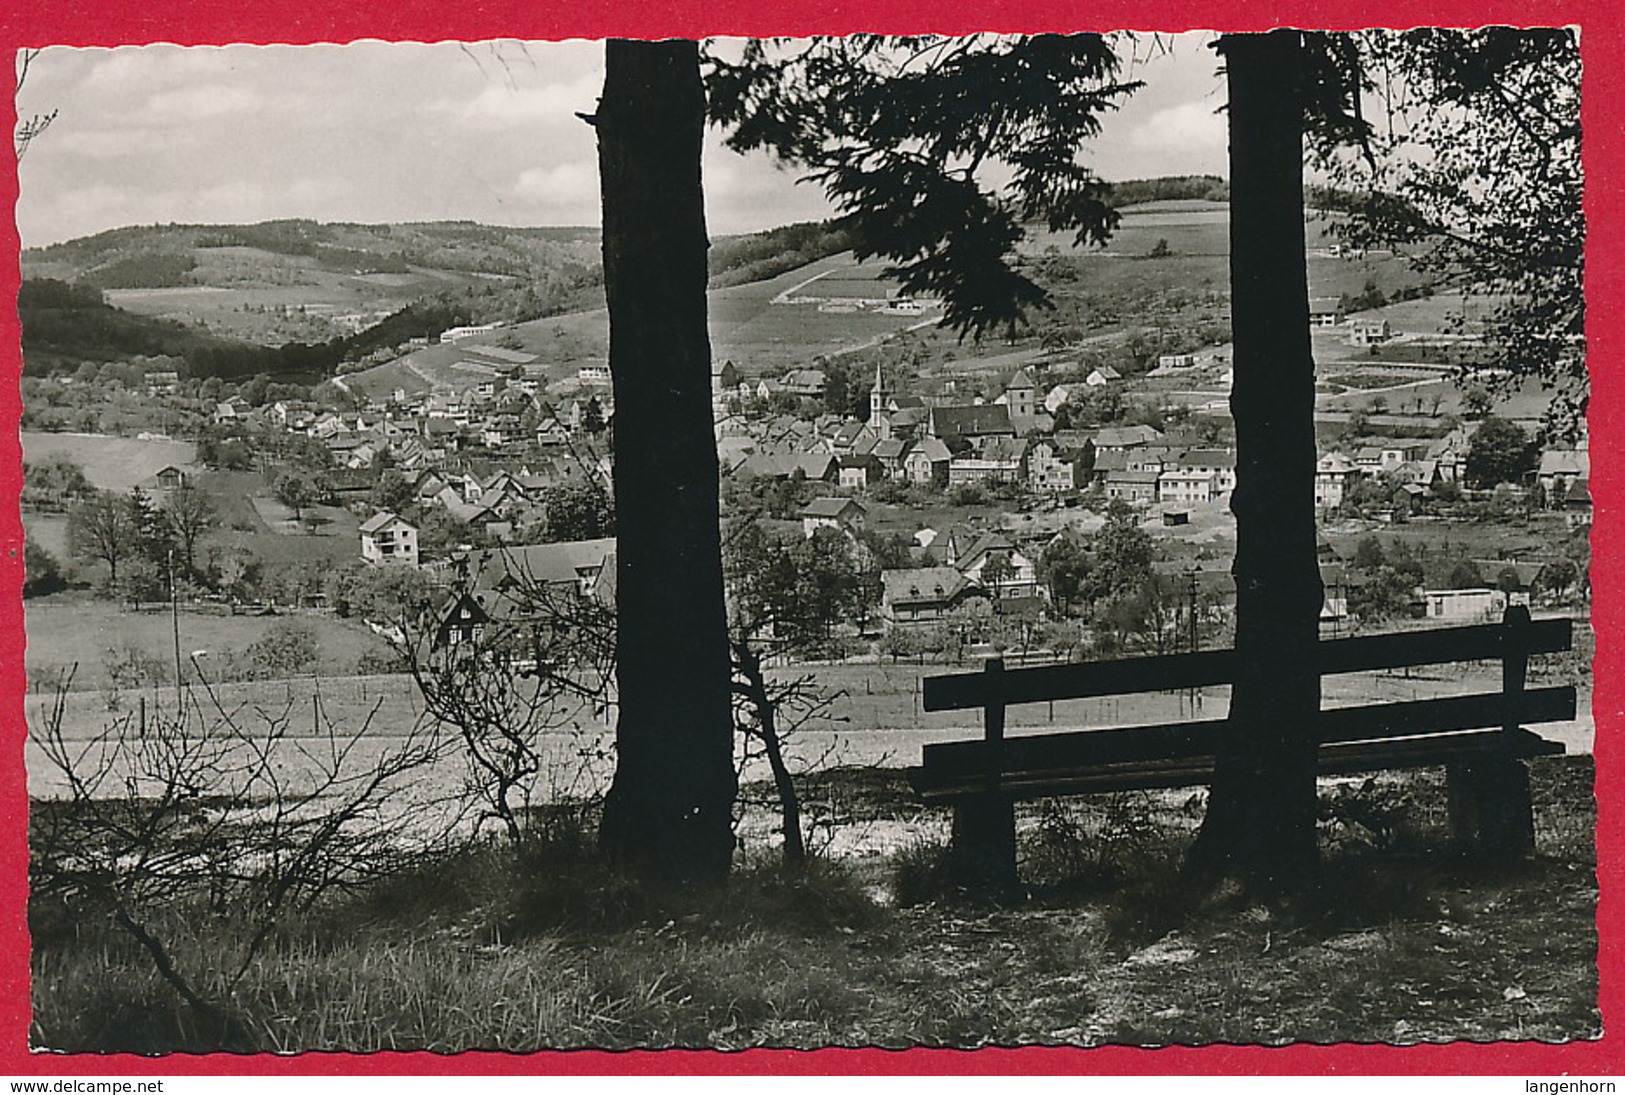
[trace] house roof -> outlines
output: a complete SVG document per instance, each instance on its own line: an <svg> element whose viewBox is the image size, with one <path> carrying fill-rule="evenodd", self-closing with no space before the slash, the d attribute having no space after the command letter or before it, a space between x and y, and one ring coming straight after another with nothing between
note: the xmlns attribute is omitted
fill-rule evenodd
<svg viewBox="0 0 1625 1095"><path fill-rule="evenodd" d="M359 526L358 531L363 534L369 534L377 532L397 521L410 527L416 527L409 522L390 511L380 511Z"/></svg>
<svg viewBox="0 0 1625 1095"><path fill-rule="evenodd" d="M826 497L812 500L799 512L802 517L818 517L837 518L844 515L854 508L860 513L866 512L866 508L855 499L845 498Z"/></svg>
<svg viewBox="0 0 1625 1095"><path fill-rule="evenodd" d="M516 546L470 553L468 563L475 587L492 588L508 578L544 584L579 583L585 571L600 571L614 554L616 545L614 537L588 540Z"/></svg>
<svg viewBox="0 0 1625 1095"><path fill-rule="evenodd" d="M1015 544L1000 531L988 531L979 536L956 559L956 565L962 569L972 567L977 559L990 552L996 551L1013 552L1017 550Z"/></svg>
<svg viewBox="0 0 1625 1095"><path fill-rule="evenodd" d="M1234 469L1237 465L1237 457L1232 449L1196 448L1187 450L1178 460L1184 466L1196 465L1201 467Z"/></svg>
<svg viewBox="0 0 1625 1095"><path fill-rule="evenodd" d="M1537 474L1541 476L1589 476L1589 451L1584 450L1551 449L1542 452Z"/></svg>
<svg viewBox="0 0 1625 1095"><path fill-rule="evenodd" d="M954 567L938 566L921 568L882 571L883 599L886 604L893 606L905 604L938 603L950 600L968 586L964 578Z"/></svg>
<svg viewBox="0 0 1625 1095"><path fill-rule="evenodd" d="M1158 482L1161 473L1154 471L1134 471L1123 470L1109 472L1106 478L1108 483L1153 485Z"/></svg>
<svg viewBox="0 0 1625 1095"><path fill-rule="evenodd" d="M1027 371L1023 368L1014 375L1006 386L1007 391L1011 390L1034 389L1035 385Z"/></svg>
<svg viewBox="0 0 1625 1095"><path fill-rule="evenodd" d="M1107 427L1096 432L1094 440L1098 447L1111 447L1120 448L1147 445L1162 438L1164 434L1150 426L1144 424L1124 427Z"/></svg>
<svg viewBox="0 0 1625 1095"><path fill-rule="evenodd" d="M936 437L928 437L921 440L908 454L908 459L919 458L935 463L949 460L952 455L946 444Z"/></svg>
<svg viewBox="0 0 1625 1095"><path fill-rule="evenodd" d="M930 432L939 437L946 435L973 436L996 434L1013 435L1015 431L1011 421L1007 406L999 404L976 404L932 407L929 412Z"/></svg>

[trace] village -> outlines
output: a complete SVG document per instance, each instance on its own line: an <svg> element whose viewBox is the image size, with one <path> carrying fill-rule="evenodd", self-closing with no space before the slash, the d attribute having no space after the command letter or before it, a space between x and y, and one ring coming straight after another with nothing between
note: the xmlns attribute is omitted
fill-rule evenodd
<svg viewBox="0 0 1625 1095"><path fill-rule="evenodd" d="M1067 658L1086 653L1092 615L1098 649L1160 649L1222 640L1234 592L1228 576L1237 458L1223 404L1229 377L1225 350L1163 355L1140 377L1101 362L1084 370L1060 348L1003 372L938 370L927 379L885 362L844 386L868 390L866 419L827 405L837 361L766 373L722 359L712 369L712 402L727 523L756 519L777 535L842 537L868 590L827 621L821 656L905 651L955 657L1047 639L1045 656ZM589 365L558 381L490 326L443 331L466 381L325 408L309 400L279 399L255 405L236 394L215 404L205 429L204 458L235 449L301 454L283 473L278 494L347 508L356 518L355 556L368 565L419 568L439 586L502 568L469 565L471 556L492 557L576 586L584 596L613 598L613 403L607 370ZM1323 628L1339 635L1386 620L1475 621L1496 618L1510 602L1554 607L1584 602L1584 563L1559 550L1590 526L1586 442L1535 448L1529 432L1488 413L1441 415L1434 409L1381 418L1395 433L1379 433L1369 410L1323 416L1314 501L1322 516ZM1088 570L1117 564L1095 559L1096 538L1109 519L1134 529L1142 555L1118 589L1079 598ZM1318 330L1354 346L1394 340L1386 320L1342 316L1319 300ZM1372 538L1422 545L1401 589L1373 563ZM1475 547L1472 532L1498 523L1532 532L1536 550ZM168 466L141 485L157 499L188 481L188 471ZM155 371L144 378L153 399L172 396L178 377ZM292 608L323 609L325 593L309 588ZM1440 380L1443 367L1413 364L1411 373ZM883 297L867 307L920 308Z"/></svg>

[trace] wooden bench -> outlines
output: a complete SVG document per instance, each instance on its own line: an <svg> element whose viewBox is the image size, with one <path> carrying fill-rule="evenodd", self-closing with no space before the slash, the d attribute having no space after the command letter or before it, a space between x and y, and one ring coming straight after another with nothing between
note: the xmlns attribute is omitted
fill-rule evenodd
<svg viewBox="0 0 1625 1095"><path fill-rule="evenodd" d="M1021 799L1208 784L1226 719L1005 737L1005 708L1018 704L1225 685L1234 677L1235 652L1224 650L1007 670L999 659L989 660L981 672L935 676L922 682L925 711L982 709L983 739L924 746L922 764L908 771L909 782L924 801L953 804L952 862L960 881L980 889L1011 893L1016 887L1014 802ZM1317 645L1321 676L1495 659L1502 663L1502 688L1497 692L1323 709L1313 726L1322 776L1443 765L1448 769L1449 813L1456 838L1497 855L1522 855L1534 847L1533 821L1526 759L1564 753L1564 746L1530 733L1521 724L1573 719L1577 705L1573 687L1524 688L1529 656L1569 650L1573 627L1568 619L1532 621L1525 607L1508 608L1502 622L1326 641Z"/></svg>

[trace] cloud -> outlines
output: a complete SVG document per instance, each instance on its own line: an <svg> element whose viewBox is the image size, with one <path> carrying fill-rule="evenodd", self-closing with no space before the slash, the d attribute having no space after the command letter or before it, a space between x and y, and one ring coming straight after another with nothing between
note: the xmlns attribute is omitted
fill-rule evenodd
<svg viewBox="0 0 1625 1095"><path fill-rule="evenodd" d="M596 163L578 161L522 170L512 189L514 196L523 200L548 204L573 204L585 198L597 198L599 186Z"/></svg>
<svg viewBox="0 0 1625 1095"><path fill-rule="evenodd" d="M1198 100L1160 109L1129 133L1128 142L1133 150L1143 153L1176 153L1195 156L1214 151L1223 152L1227 146L1227 129L1224 115L1217 113L1213 101Z"/></svg>
<svg viewBox="0 0 1625 1095"><path fill-rule="evenodd" d="M146 109L153 117L165 119L172 125L182 127L191 122L221 118L234 115L251 117L275 109L262 94L242 86L216 83L183 87L159 92L147 101Z"/></svg>

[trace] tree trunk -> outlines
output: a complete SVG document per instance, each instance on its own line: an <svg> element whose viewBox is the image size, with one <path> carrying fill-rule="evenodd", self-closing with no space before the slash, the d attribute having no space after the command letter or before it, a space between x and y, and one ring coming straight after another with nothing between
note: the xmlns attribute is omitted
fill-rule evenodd
<svg viewBox="0 0 1625 1095"><path fill-rule="evenodd" d="M718 472L710 404L710 352L706 317L707 247L700 169L704 116L697 43L612 41L606 44L606 83L596 119L602 188L604 277L610 318L610 360L615 396L614 447L618 521L617 578L619 707L616 773L604 809L600 838L603 850L651 883L671 885L706 884L725 878L733 851L732 806L735 797L730 682L718 521Z"/></svg>
<svg viewBox="0 0 1625 1095"><path fill-rule="evenodd" d="M734 665L743 679L743 694L754 710L758 725L756 735L764 747L780 805L783 862L788 866L803 864L808 857L801 827L801 813L798 793L785 759L777 722L777 705L768 690L760 654L750 647L748 640L740 639L733 644Z"/></svg>
<svg viewBox="0 0 1625 1095"><path fill-rule="evenodd" d="M1315 461L1314 366L1310 344L1302 180L1301 35L1293 30L1259 35L1226 35L1218 44L1228 70L1231 179L1231 266L1234 366L1231 406L1237 436L1238 472L1232 505L1238 525L1235 562L1237 667L1228 726L1219 752L1208 811L1187 863L1196 878L1209 882L1233 876L1258 895L1273 896L1312 884L1317 866L1315 744L1310 731L1321 701L1315 654L1321 599L1313 495Z"/></svg>

